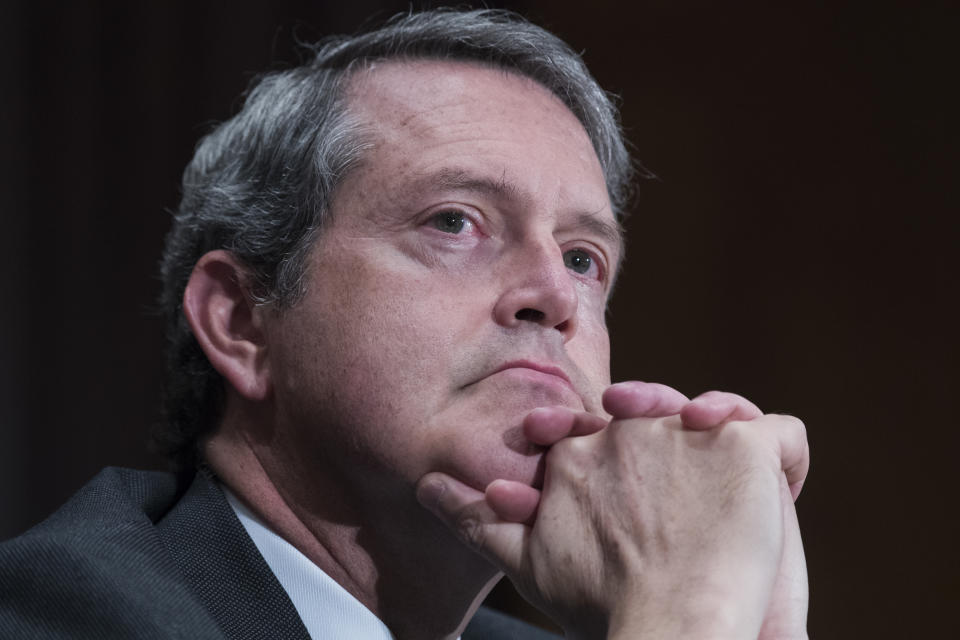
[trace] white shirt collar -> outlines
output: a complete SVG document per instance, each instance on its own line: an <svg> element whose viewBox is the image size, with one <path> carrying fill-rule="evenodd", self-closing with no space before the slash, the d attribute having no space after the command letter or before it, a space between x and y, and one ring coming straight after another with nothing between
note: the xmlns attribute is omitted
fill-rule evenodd
<svg viewBox="0 0 960 640"><path fill-rule="evenodd" d="M360 602L292 545L274 532L225 487L221 485L230 505L272 571L290 598L310 636L315 640L338 639L363 640L395 640L385 624Z"/></svg>

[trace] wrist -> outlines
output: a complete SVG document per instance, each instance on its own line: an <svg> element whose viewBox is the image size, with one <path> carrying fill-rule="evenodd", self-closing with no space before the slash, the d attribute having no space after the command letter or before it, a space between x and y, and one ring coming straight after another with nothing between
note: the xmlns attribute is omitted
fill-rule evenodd
<svg viewBox="0 0 960 640"><path fill-rule="evenodd" d="M762 611L754 615L745 608L743 602L727 594L677 593L671 595L664 593L655 598L641 598L625 601L610 617L606 640L640 640L666 638L681 638L688 640L756 640L762 624Z"/></svg>

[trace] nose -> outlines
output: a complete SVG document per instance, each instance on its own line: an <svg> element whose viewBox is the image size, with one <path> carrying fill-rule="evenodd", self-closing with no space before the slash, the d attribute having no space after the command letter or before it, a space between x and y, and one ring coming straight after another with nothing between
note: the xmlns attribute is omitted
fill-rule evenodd
<svg viewBox="0 0 960 640"><path fill-rule="evenodd" d="M506 327L520 327L527 322L560 331L566 343L574 336L577 328L577 314L579 298L574 281L564 264L562 254L558 246L552 241L541 245L517 247L513 259L506 264L505 287L494 308L494 315L497 323Z"/></svg>

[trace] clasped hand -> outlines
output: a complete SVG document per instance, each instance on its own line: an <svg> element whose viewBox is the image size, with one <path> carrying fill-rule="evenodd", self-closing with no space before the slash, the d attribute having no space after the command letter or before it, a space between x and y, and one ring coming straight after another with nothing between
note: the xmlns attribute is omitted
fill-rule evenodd
<svg viewBox="0 0 960 640"><path fill-rule="evenodd" d="M632 381L611 386L604 395L604 407L613 420L563 408L537 408L524 419L524 433L529 440L548 447L542 492L522 483L496 479L482 493L443 473L428 473L418 484L418 499L450 526L459 538L502 570L526 598L560 623L569 638L806 638L807 572L794 505L810 464L804 424L791 416L765 415L752 403L734 394L710 392L691 400L666 386Z"/></svg>

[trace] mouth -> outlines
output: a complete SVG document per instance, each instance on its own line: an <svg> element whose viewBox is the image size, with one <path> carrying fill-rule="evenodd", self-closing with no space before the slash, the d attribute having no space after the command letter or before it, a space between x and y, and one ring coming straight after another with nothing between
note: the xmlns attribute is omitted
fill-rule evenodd
<svg viewBox="0 0 960 640"><path fill-rule="evenodd" d="M578 410L585 409L585 401L577 386L573 384L569 375L559 366L542 361L528 360L524 359L507 362L493 369L484 379L494 381L501 403L509 403L511 398L531 409L537 406L566 406Z"/></svg>
<svg viewBox="0 0 960 640"><path fill-rule="evenodd" d="M553 378L557 378L573 391L575 390L570 379L564 371L558 367L551 365L539 363L527 360L510 361L502 365L493 372L495 374L510 370L528 371L545 376L549 376Z"/></svg>

